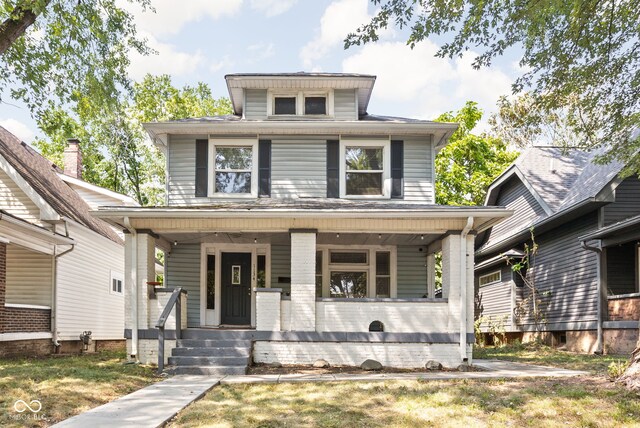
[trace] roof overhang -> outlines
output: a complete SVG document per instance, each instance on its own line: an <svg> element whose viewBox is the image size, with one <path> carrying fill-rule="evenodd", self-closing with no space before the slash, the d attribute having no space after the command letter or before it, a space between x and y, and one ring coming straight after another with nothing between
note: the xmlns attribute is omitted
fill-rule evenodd
<svg viewBox="0 0 640 428"><path fill-rule="evenodd" d="M524 253L521 251L515 249L511 249L503 253L502 253L478 263L474 267L475 271L481 270L489 267L501 264L506 264L506 259L514 257L523 257Z"/></svg>
<svg viewBox="0 0 640 428"><path fill-rule="evenodd" d="M139 205L134 199L129 196L86 182L83 180L61 173L56 174L64 181L69 184L77 186L89 191L102 195L120 202L124 205L139 206Z"/></svg>
<svg viewBox="0 0 640 428"><path fill-rule="evenodd" d="M0 242L7 244L14 244L35 251L47 254L53 254L55 250L55 245L72 245L76 242L73 239L33 224L4 212L0 212Z"/></svg>
<svg viewBox="0 0 640 428"><path fill-rule="evenodd" d="M183 121L148 123L143 124L153 141L163 149L168 145L168 135L184 135L188 134L226 136L240 136L255 135L259 137L261 134L291 136L335 135L348 134L350 136L412 136L433 135L436 146L436 150L443 147L458 127L457 123L419 122L411 123L387 121L315 121L309 120L279 121L221 121L201 122Z"/></svg>
<svg viewBox="0 0 640 428"><path fill-rule="evenodd" d="M623 244L628 242L640 240L640 215L629 218L580 237L579 238L580 241L585 242L599 240L601 247L606 247Z"/></svg>
<svg viewBox="0 0 640 428"><path fill-rule="evenodd" d="M244 89L355 89L357 93L359 115L366 113L372 90L376 79L373 75L338 73L285 73L259 74L243 73L241 74L227 74L225 78L233 108L235 114L242 115L244 94Z"/></svg>

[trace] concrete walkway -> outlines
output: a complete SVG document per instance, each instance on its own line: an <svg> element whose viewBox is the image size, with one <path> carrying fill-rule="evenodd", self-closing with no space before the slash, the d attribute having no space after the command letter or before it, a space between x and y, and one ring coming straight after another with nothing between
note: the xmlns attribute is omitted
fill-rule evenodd
<svg viewBox="0 0 640 428"><path fill-rule="evenodd" d="M149 386L130 394L54 425L56 427L90 428L107 427L129 427L133 428L156 427L163 425L185 407L202 396L213 387L219 384L220 377L185 375L179 375Z"/></svg>
<svg viewBox="0 0 640 428"><path fill-rule="evenodd" d="M569 370L511 362L494 360L474 360L473 365L483 371L465 372L400 373L342 374L326 374L248 375L219 377L178 375L140 390L111 402L64 421L53 426L78 428L93 427L118 427L155 428L163 425L180 411L218 384L310 382L353 381L424 380L478 379L544 377L570 377L588 374L586 372Z"/></svg>

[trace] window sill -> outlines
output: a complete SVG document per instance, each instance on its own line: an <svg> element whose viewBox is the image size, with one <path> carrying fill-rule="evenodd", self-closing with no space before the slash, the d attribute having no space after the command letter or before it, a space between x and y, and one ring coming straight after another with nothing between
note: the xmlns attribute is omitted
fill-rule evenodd
<svg viewBox="0 0 640 428"><path fill-rule="evenodd" d="M314 120L327 120L334 119L334 117L329 115L271 115L266 117L268 120L279 121L293 121Z"/></svg>
<svg viewBox="0 0 640 428"><path fill-rule="evenodd" d="M5 303L5 305L4 306L8 308L27 309L49 310L52 308L49 306L39 305L21 304L17 304Z"/></svg>
<svg viewBox="0 0 640 428"><path fill-rule="evenodd" d="M324 297L322 298L316 298L316 302L342 302L375 303L448 303L448 298L328 298Z"/></svg>

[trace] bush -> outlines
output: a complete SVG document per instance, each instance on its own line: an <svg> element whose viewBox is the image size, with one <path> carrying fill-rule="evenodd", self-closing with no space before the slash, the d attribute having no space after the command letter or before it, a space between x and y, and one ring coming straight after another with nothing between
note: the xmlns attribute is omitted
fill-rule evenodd
<svg viewBox="0 0 640 428"><path fill-rule="evenodd" d="M624 360L618 360L620 361L615 361L609 364L607 370L608 376L609 374L610 379L614 380L622 376L626 370L629 366L629 362Z"/></svg>

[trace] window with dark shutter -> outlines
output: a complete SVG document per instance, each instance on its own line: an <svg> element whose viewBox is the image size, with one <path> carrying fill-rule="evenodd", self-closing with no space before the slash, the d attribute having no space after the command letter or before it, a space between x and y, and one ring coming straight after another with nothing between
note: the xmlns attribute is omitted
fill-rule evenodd
<svg viewBox="0 0 640 428"><path fill-rule="evenodd" d="M195 167L195 197L208 197L208 140L203 139L201 140L196 140Z"/></svg>
<svg viewBox="0 0 640 428"><path fill-rule="evenodd" d="M403 157L404 153L403 141L399 140L392 140L391 143L391 198L403 198Z"/></svg>
<svg viewBox="0 0 640 428"><path fill-rule="evenodd" d="M258 161L259 177L259 188L258 193L259 197L271 197L271 140L259 140L259 157Z"/></svg>
<svg viewBox="0 0 640 428"><path fill-rule="evenodd" d="M327 198L339 198L339 140L327 140Z"/></svg>

